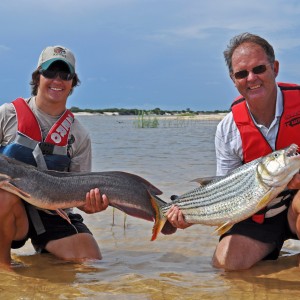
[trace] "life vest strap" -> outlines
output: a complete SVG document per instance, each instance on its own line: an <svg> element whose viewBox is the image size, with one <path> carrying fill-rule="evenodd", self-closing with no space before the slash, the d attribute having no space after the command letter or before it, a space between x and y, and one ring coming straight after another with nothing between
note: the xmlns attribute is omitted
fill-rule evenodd
<svg viewBox="0 0 300 300"><path fill-rule="evenodd" d="M283 211L288 208L289 203L291 202L297 191L298 190L289 190L287 189L280 193L277 197L282 197L281 201L274 205L270 207L266 207L259 211L255 214L252 216L252 220L257 223L259 224L263 224L265 219L265 218L269 218L275 216ZM271 214L271 216L266 216L266 213L273 210L274 210L274 214Z"/></svg>
<svg viewBox="0 0 300 300"><path fill-rule="evenodd" d="M35 149L36 145L39 145L43 154L46 155L50 155L54 154L59 155L67 155L67 147L65 146L59 146L45 142L38 142L32 139L31 139L19 132L18 131L16 138L14 142L22 145L26 147L31 149Z"/></svg>

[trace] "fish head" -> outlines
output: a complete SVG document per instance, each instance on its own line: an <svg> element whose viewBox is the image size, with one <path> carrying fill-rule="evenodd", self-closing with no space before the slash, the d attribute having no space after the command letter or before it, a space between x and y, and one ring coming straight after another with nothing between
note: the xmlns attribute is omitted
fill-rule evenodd
<svg viewBox="0 0 300 300"><path fill-rule="evenodd" d="M298 152L298 146L295 144L293 144L288 147L274 152L262 158L259 162L257 168L257 174L261 182L266 185L271 187L275 187L286 186L295 174L299 172L300 166L300 155Z"/></svg>

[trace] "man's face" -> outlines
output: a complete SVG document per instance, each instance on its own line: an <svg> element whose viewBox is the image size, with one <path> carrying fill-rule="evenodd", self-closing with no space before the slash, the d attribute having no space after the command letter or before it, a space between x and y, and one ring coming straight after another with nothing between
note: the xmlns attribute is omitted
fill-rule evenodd
<svg viewBox="0 0 300 300"><path fill-rule="evenodd" d="M270 97L274 97L276 94L276 82L275 80L279 69L279 65L277 61L271 64L268 60L268 58L262 47L253 43L244 43L236 48L232 56L232 72L231 77L236 87L242 96L245 97L249 104L253 103L255 101L268 101ZM236 78L234 74L244 70L249 71L243 74L249 74L243 78ZM262 73L261 71L265 69Z"/></svg>
<svg viewBox="0 0 300 300"><path fill-rule="evenodd" d="M53 103L58 103L65 104L72 88L72 80L63 80L58 76L52 79L50 79L42 75L41 74L40 78L38 90L38 96L45 101ZM58 72L62 71L65 72L69 72L69 71L65 64L60 62L56 63L53 63L47 70Z"/></svg>

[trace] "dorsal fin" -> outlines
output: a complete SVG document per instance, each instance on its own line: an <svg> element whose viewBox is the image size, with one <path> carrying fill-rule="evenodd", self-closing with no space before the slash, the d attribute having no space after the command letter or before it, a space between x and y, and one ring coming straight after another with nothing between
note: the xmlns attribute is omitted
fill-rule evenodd
<svg viewBox="0 0 300 300"><path fill-rule="evenodd" d="M200 186L204 186L210 183L215 180L218 180L224 178L224 176L210 176L212 177L207 177L197 178L193 180L192 181L192 182L196 182L200 184Z"/></svg>

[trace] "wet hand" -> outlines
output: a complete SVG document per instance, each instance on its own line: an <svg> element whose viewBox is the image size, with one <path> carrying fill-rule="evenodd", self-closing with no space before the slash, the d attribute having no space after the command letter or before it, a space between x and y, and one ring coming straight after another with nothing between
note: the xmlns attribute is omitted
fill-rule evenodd
<svg viewBox="0 0 300 300"><path fill-rule="evenodd" d="M177 228L184 229L193 225L185 221L184 217L181 211L177 206L173 205L172 205L170 209L167 211L166 216L168 220L173 226Z"/></svg>
<svg viewBox="0 0 300 300"><path fill-rule="evenodd" d="M291 181L288 183L287 187L290 189L300 189L300 174L298 173L296 174L295 174Z"/></svg>
<svg viewBox="0 0 300 300"><path fill-rule="evenodd" d="M90 190L86 195L86 204L77 208L88 214L96 213L105 210L108 206L109 202L107 197L105 194L101 195L100 190L97 188Z"/></svg>

